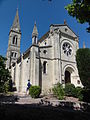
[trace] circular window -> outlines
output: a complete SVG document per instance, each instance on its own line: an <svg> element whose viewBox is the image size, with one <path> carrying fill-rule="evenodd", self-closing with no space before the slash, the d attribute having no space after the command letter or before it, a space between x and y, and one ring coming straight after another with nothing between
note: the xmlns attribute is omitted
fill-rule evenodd
<svg viewBox="0 0 90 120"><path fill-rule="evenodd" d="M45 50L42 52L45 54L48 52Z"/></svg>
<svg viewBox="0 0 90 120"><path fill-rule="evenodd" d="M72 53L72 48L70 44L68 43L64 43L62 47L64 54L67 54L65 55L70 56Z"/></svg>

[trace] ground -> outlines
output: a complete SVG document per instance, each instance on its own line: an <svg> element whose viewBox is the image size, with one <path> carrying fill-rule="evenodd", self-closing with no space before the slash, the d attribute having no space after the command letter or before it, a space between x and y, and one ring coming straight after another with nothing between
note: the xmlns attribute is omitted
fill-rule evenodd
<svg viewBox="0 0 90 120"><path fill-rule="evenodd" d="M43 101L47 100L48 102L48 97L41 98L37 99L32 99L31 97L27 96L20 96L18 97L19 99L16 98L16 96L11 97L13 98L12 100L10 96L4 98L7 99L8 102L2 102L2 98L4 97L1 97L0 102L1 100L0 109L0 119L3 120L3 119L5 120L9 119L10 120L10 119L15 120L13 119L18 120L16 119L23 120L52 120L73 120L71 119L76 120L89 120L90 118L90 112L88 111L83 111L75 110L71 108L66 107L58 106L47 104L46 105L42 104L41 103L42 99ZM53 100L56 101L56 99ZM11 102L12 101L14 102Z"/></svg>

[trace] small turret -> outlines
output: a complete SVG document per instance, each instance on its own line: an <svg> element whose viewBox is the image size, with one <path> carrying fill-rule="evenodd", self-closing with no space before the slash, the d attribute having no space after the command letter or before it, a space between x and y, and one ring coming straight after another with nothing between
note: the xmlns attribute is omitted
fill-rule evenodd
<svg viewBox="0 0 90 120"><path fill-rule="evenodd" d="M86 48L85 43L84 41L83 44L83 48Z"/></svg>
<svg viewBox="0 0 90 120"><path fill-rule="evenodd" d="M64 18L64 25L68 24L67 23L67 22Z"/></svg>
<svg viewBox="0 0 90 120"><path fill-rule="evenodd" d="M35 22L32 34L32 44L37 44L38 36L38 31L36 26L36 22Z"/></svg>

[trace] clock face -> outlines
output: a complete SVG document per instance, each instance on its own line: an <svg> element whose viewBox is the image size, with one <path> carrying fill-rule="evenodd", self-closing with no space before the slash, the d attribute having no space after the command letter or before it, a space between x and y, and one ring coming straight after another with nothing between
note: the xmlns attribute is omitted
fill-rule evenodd
<svg viewBox="0 0 90 120"><path fill-rule="evenodd" d="M72 47L69 43L65 42L62 47L64 54L68 55L66 56L71 56L72 52Z"/></svg>

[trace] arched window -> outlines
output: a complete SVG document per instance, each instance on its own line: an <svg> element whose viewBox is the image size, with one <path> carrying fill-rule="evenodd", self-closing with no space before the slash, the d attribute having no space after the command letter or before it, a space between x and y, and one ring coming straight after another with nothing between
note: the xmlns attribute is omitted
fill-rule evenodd
<svg viewBox="0 0 90 120"><path fill-rule="evenodd" d="M17 36L16 38L16 46L17 44Z"/></svg>
<svg viewBox="0 0 90 120"><path fill-rule="evenodd" d="M12 44L17 45L17 36L16 35L13 37Z"/></svg>
<svg viewBox="0 0 90 120"><path fill-rule="evenodd" d="M16 58L17 57L17 53L14 53L14 57Z"/></svg>
<svg viewBox="0 0 90 120"><path fill-rule="evenodd" d="M13 38L12 44L15 44L15 35Z"/></svg>
<svg viewBox="0 0 90 120"><path fill-rule="evenodd" d="M47 72L47 61L44 61L43 64L43 73L46 74Z"/></svg>
<svg viewBox="0 0 90 120"><path fill-rule="evenodd" d="M46 45L47 45L46 41L45 44Z"/></svg>
<svg viewBox="0 0 90 120"><path fill-rule="evenodd" d="M11 52L11 56L12 58L16 58L17 57L17 53L15 52Z"/></svg>
<svg viewBox="0 0 90 120"><path fill-rule="evenodd" d="M15 56L14 55L14 52L11 52L11 57Z"/></svg>
<svg viewBox="0 0 90 120"><path fill-rule="evenodd" d="M35 45L36 43L36 41L37 37L35 35L34 40Z"/></svg>

